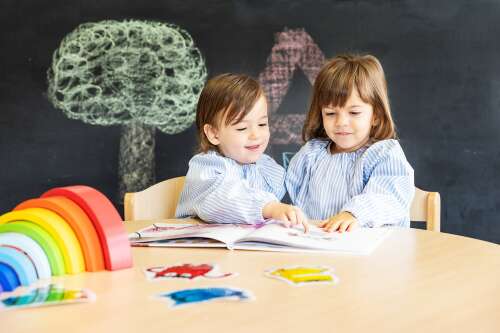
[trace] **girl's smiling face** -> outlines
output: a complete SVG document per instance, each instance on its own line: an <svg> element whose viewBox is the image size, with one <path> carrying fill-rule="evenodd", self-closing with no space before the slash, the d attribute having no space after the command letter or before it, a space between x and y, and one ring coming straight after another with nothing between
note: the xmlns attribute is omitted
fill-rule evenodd
<svg viewBox="0 0 500 333"><path fill-rule="evenodd" d="M322 119L326 134L336 144L332 149L332 153L343 152L352 152L364 146L370 140L370 132L376 121L374 117L373 106L364 102L359 96L357 89L353 88L352 92L343 107L328 105L322 108Z"/></svg>
<svg viewBox="0 0 500 333"><path fill-rule="evenodd" d="M267 104L265 97L261 96L246 116L238 122L224 126L225 119L222 120L217 128L210 125L206 124L204 128L207 137L212 144L216 146L221 154L234 160L241 164L255 163L261 156L267 147L269 141L270 135L268 123Z"/></svg>

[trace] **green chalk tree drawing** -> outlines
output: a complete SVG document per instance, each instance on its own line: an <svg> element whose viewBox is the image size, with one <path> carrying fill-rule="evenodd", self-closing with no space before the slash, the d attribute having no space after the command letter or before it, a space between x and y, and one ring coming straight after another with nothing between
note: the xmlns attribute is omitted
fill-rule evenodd
<svg viewBox="0 0 500 333"><path fill-rule="evenodd" d="M184 131L195 121L195 106L207 75L206 67L202 56L188 32L173 24L132 20L128 21L113 21L109 20L95 23L86 23L79 26L65 37L54 54L51 66L48 71L48 99L69 118L77 119L92 125L123 125L120 143L119 170L119 194L121 199L125 193L142 190L155 182L155 164L154 153L156 128L167 134L174 134Z"/></svg>

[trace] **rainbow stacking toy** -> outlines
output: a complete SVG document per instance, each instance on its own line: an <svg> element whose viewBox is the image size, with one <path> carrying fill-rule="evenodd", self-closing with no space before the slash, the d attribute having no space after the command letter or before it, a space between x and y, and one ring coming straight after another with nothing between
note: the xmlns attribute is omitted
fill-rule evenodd
<svg viewBox="0 0 500 333"><path fill-rule="evenodd" d="M21 203L12 211L0 216L0 291L11 291L20 286L26 286L40 279L67 274L77 274L85 271L94 272L105 270L117 270L132 267L131 251L126 232L119 214L109 200L100 192L90 187L80 185L56 188L46 192L39 198L27 200Z"/></svg>

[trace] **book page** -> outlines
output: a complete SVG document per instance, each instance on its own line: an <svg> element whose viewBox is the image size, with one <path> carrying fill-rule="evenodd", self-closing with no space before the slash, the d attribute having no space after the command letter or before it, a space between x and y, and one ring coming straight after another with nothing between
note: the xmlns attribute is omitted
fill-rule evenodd
<svg viewBox="0 0 500 333"><path fill-rule="evenodd" d="M190 237L185 238L171 239L160 240L147 242L136 243L132 243L132 246L137 247L164 247L197 248L227 248L226 244L217 240L208 238Z"/></svg>
<svg viewBox="0 0 500 333"><path fill-rule="evenodd" d="M202 238L213 239L225 243L229 248L237 240L243 237L257 228L255 225L235 224L179 224L158 223L138 231L129 235L129 239L133 244L154 242L158 241L185 238Z"/></svg>
<svg viewBox="0 0 500 333"><path fill-rule="evenodd" d="M371 253L391 232L391 228L357 228L350 232L339 233L335 232L329 233L315 226L310 226L310 232L304 233L303 229L291 228L287 228L279 224L272 223L264 226L241 238L235 246L236 250L245 246L249 248L257 249L257 243L269 243L267 244L262 244L261 250L266 250L267 246L271 251L276 251L280 248L286 250L284 246L299 249L316 250L323 251L365 255ZM276 244L281 246L267 245L269 244ZM249 244L245 242L253 242Z"/></svg>

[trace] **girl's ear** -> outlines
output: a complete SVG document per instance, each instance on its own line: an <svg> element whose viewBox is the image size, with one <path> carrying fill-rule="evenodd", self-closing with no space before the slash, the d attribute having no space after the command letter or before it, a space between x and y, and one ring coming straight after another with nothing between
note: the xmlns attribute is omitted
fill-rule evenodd
<svg viewBox="0 0 500 333"><path fill-rule="evenodd" d="M220 144L220 140L218 138L218 133L217 128L209 124L204 124L203 129L204 132L208 139L210 143L216 146Z"/></svg>
<svg viewBox="0 0 500 333"><path fill-rule="evenodd" d="M375 127L379 125L380 124L380 120L379 117L374 114L373 116L372 123L372 127Z"/></svg>

